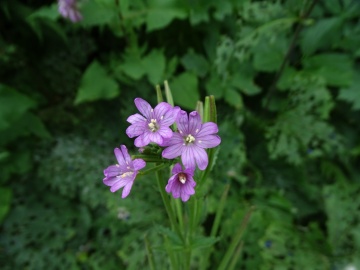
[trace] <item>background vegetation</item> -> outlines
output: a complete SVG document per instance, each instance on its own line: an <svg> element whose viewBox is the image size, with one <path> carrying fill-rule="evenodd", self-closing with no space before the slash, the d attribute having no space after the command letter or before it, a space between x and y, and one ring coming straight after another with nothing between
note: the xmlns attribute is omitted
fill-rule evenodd
<svg viewBox="0 0 360 270"><path fill-rule="evenodd" d="M360 3L355 0L287 0L281 1L217 0L79 0L83 20L75 24L60 18L55 1L25 0L1 0L0 6L0 264L2 269L138 269L148 268L144 239L145 235L153 245L159 265L166 269L169 262L159 244L172 234L163 227L168 222L152 176L138 179L129 197L122 201L120 193L112 194L102 183L103 169L114 162L113 148L122 144L133 145L125 133L127 116L135 112L133 99L140 96L155 105L154 85L168 80L174 96L175 103L192 111L197 101L207 95L215 95L218 107L218 119L222 141L216 164L209 179L207 193L196 195L204 198L202 225L198 230L209 236L218 201L226 187L230 185L229 193L220 227L220 238L210 259L209 270L218 265L248 206L254 205L255 209L245 233L239 261L233 264L234 269L344 269L351 266L360 268L360 94ZM199 243L193 257L193 269L200 268L203 243Z"/></svg>

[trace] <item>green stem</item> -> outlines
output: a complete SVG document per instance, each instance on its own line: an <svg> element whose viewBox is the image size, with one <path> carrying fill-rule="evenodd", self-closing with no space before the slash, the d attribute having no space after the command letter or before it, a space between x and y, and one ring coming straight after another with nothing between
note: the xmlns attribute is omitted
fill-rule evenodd
<svg viewBox="0 0 360 270"><path fill-rule="evenodd" d="M155 166L152 168L142 171L139 172L138 175L146 175L151 173L156 172L164 168L169 166L169 164L164 163L162 164Z"/></svg>
<svg viewBox="0 0 360 270"><path fill-rule="evenodd" d="M237 261L238 261L241 254L242 249L243 245L243 241L241 241L236 250L234 255L231 260L230 264L227 270L231 270L235 269Z"/></svg>
<svg viewBox="0 0 360 270"><path fill-rule="evenodd" d="M177 264L174 252L172 249L171 244L169 242L168 237L164 235L165 247L168 253L170 261L171 267L171 269L178 269L178 264Z"/></svg>
<svg viewBox="0 0 360 270"><path fill-rule="evenodd" d="M230 184L226 184L224 191L222 195L216 211L215 218L214 222L212 226L210 236L214 238L217 234L220 224L228 193L230 188ZM209 247L204 253L204 257L203 255L202 260L201 268L202 270L206 269L208 265L208 261L213 251L213 247Z"/></svg>
<svg viewBox="0 0 360 270"><path fill-rule="evenodd" d="M174 200L176 210L179 223L179 225L182 231L185 231L183 218L182 213L182 206L180 200L181 199L178 199Z"/></svg>
<svg viewBox="0 0 360 270"><path fill-rule="evenodd" d="M230 261L234 254L234 252L236 248L239 244L244 231L248 223L252 213L254 209L254 207L250 207L250 208L242 221L241 225L232 240L229 247L218 268L218 270L224 270L228 269L228 265Z"/></svg>
<svg viewBox="0 0 360 270"><path fill-rule="evenodd" d="M170 201L168 195L165 190L165 182L161 170L159 170L156 172L156 176L159 189L166 211L170 220L171 225L182 241L184 241L184 239L177 222L172 208L170 204Z"/></svg>
<svg viewBox="0 0 360 270"><path fill-rule="evenodd" d="M211 234L209 234L213 237L215 237L218 231L218 230L222 216L229 189L230 189L230 184L226 184L225 189L221 197L220 202L217 209L214 222L211 230Z"/></svg>
<svg viewBox="0 0 360 270"><path fill-rule="evenodd" d="M147 255L149 261L149 265L151 270L155 270L157 269L155 265L154 258L153 254L152 249L149 242L147 238L147 235L145 235L145 240Z"/></svg>
<svg viewBox="0 0 360 270"><path fill-rule="evenodd" d="M160 156L156 155L132 155L131 157L132 159L136 159L138 158L142 159L146 162L154 162L163 163L168 161L166 160L161 158Z"/></svg>
<svg viewBox="0 0 360 270"><path fill-rule="evenodd" d="M318 0L313 0L308 9L301 14L299 18L299 22L296 27L294 34L287 51L285 56L277 73L274 79L269 88L267 96L265 97L264 108L268 108L271 99L274 92L275 92L276 86L282 75L296 45L296 42L303 27L302 21L303 21L309 16L316 4L317 4Z"/></svg>

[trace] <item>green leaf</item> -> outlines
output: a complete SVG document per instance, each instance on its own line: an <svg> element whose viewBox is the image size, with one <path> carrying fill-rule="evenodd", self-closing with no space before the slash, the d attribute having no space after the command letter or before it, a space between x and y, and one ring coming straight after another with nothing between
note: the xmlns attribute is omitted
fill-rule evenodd
<svg viewBox="0 0 360 270"><path fill-rule="evenodd" d="M189 50L186 55L183 56L181 60L182 65L188 70L193 72L199 76L204 77L208 71L209 67L209 64L204 56L197 54L192 50Z"/></svg>
<svg viewBox="0 0 360 270"><path fill-rule="evenodd" d="M254 77L256 73L249 68L240 68L237 74L230 79L230 84L238 90L243 93L250 96L255 95L261 92L261 88L254 83Z"/></svg>
<svg viewBox="0 0 360 270"><path fill-rule="evenodd" d="M345 54L327 53L329 54L319 54L310 58L304 59L304 65L306 69L314 74L321 76L325 79L328 85L335 86L345 87L350 85L352 81L353 77L353 73L352 62L349 56Z"/></svg>
<svg viewBox="0 0 360 270"><path fill-rule="evenodd" d="M83 17L83 18L78 24L89 27L95 26L99 26L108 24L117 17L117 11L115 7L115 1L112 2L112 5L105 5L105 4L95 0L91 0L93 1L83 1L83 3L81 7L81 13Z"/></svg>
<svg viewBox="0 0 360 270"><path fill-rule="evenodd" d="M75 104L77 105L84 102L93 101L101 99L111 99L119 95L120 91L117 82L113 78L109 76L104 68L98 61L94 60L88 67L84 73L75 99Z"/></svg>
<svg viewBox="0 0 360 270"><path fill-rule="evenodd" d="M219 238L217 237L210 237L200 236L198 237L197 237L192 241L191 246L192 248L197 249L205 248L213 246L215 243L219 241Z"/></svg>
<svg viewBox="0 0 360 270"><path fill-rule="evenodd" d="M343 19L340 17L336 17L332 18L328 18L322 19L318 21L313 25L303 31L302 38L300 42L301 49L304 55L309 55L315 52L317 49L325 47L332 43L332 36L337 36L333 33L338 30L343 22Z"/></svg>
<svg viewBox="0 0 360 270"><path fill-rule="evenodd" d="M359 110L360 108L360 77L359 70L355 75L353 82L349 87L341 89L339 92L338 99L346 101L350 103L352 103L352 109L355 110Z"/></svg>
<svg viewBox="0 0 360 270"><path fill-rule="evenodd" d="M166 60L163 52L159 50L153 49L147 56L142 59L142 64L150 82L153 84L157 84L161 82L161 78L162 80L165 69Z"/></svg>
<svg viewBox="0 0 360 270"><path fill-rule="evenodd" d="M276 39L269 41L265 39L258 43L256 47L253 50L254 54L253 61L254 68L259 71L271 72L275 71L279 69L284 58L286 53L287 47L287 43L285 39L277 37Z"/></svg>
<svg viewBox="0 0 360 270"><path fill-rule="evenodd" d="M35 103L32 99L5 85L0 85L0 130L3 130L9 127L11 123L17 120L28 110L35 107Z"/></svg>
<svg viewBox="0 0 360 270"><path fill-rule="evenodd" d="M206 80L206 85L205 83L206 90L208 95L214 95L215 98L218 99L223 97L226 87L224 85L221 79L216 74L212 74L212 76L210 76L209 80Z"/></svg>
<svg viewBox="0 0 360 270"><path fill-rule="evenodd" d="M152 0L150 2L150 6L148 11L146 15L146 21L147 31L150 32L159 29L163 28L169 24L175 19L182 19L186 18L187 14L186 10L180 8L175 5L175 1Z"/></svg>
<svg viewBox="0 0 360 270"><path fill-rule="evenodd" d="M170 83L175 103L188 109L194 109L197 102L200 98L198 90L198 81L197 77L193 74L188 72L185 72L180 75L174 79Z"/></svg>
<svg viewBox="0 0 360 270"><path fill-rule="evenodd" d="M60 17L60 15L58 11L58 4L53 4L49 6L44 6L32 13L29 17L30 18L45 18L54 21Z"/></svg>
<svg viewBox="0 0 360 270"><path fill-rule="evenodd" d="M235 107L237 109L242 109L243 107L243 100L241 94L240 94L235 90L231 88L230 88L226 90L225 95L225 101L226 101L231 105Z"/></svg>
<svg viewBox="0 0 360 270"><path fill-rule="evenodd" d="M12 197L12 190L8 188L2 187L0 187L0 225L4 219L6 215L9 211L11 203Z"/></svg>

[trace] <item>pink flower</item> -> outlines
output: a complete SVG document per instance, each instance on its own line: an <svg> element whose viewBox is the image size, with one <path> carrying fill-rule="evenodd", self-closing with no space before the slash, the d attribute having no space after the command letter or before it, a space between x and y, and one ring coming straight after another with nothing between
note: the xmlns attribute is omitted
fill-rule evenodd
<svg viewBox="0 0 360 270"><path fill-rule="evenodd" d="M169 104L165 102L161 102L153 109L148 102L140 98L136 98L134 102L136 106L142 115L138 114L131 115L127 120L131 125L127 128L126 133L130 138L137 137L134 142L135 146L139 147L143 147L147 145L151 142L161 145L164 140L172 137L173 133L170 127L175 121L180 110L180 107L173 107Z"/></svg>
<svg viewBox="0 0 360 270"><path fill-rule="evenodd" d="M218 146L221 142L220 136L216 135L218 131L218 125L212 122L209 122L202 124L200 116L196 111L190 112L189 117L185 111L180 111L178 118L176 121L178 129L169 140L166 141L167 148L163 149L162 155L164 158L171 159L181 156L182 164L187 168L195 168L196 164L200 170L205 170L208 165L208 157L205 149Z"/></svg>
<svg viewBox="0 0 360 270"><path fill-rule="evenodd" d="M82 20L82 16L77 7L77 5L76 0L58 0L58 10L59 12L63 17L68 19L72 21L73 22L77 22L81 20Z"/></svg>
<svg viewBox="0 0 360 270"><path fill-rule="evenodd" d="M181 166L178 162L173 168L172 172L173 176L169 179L168 183L165 188L168 193L172 193L173 197L177 198L181 197L182 201L185 202L189 199L191 195L195 194L195 192L194 188L196 185L196 183L193 178L194 170L196 169L192 168L188 168L183 171Z"/></svg>
<svg viewBox="0 0 360 270"><path fill-rule="evenodd" d="M109 191L114 192L119 189L124 187L122 194L122 199L128 196L130 192L136 176L139 170L145 167L146 163L143 159L138 159L132 160L129 154L125 145L121 145L120 149L115 147L114 152L118 162L118 164L110 166L104 170L105 177L103 180L104 184L111 187Z"/></svg>

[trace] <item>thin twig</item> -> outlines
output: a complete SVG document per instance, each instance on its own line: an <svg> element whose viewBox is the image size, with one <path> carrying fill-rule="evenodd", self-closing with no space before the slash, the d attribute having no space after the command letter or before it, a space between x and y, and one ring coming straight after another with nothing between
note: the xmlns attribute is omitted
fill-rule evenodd
<svg viewBox="0 0 360 270"><path fill-rule="evenodd" d="M309 16L316 4L317 4L318 0L313 0L311 4L307 10L304 13L300 15L299 22L296 27L295 32L285 56L279 70L275 76L275 77L269 89L267 97L264 106L266 108L268 107L270 100L276 89L276 85L282 75L293 51L297 40L303 26L303 21Z"/></svg>

